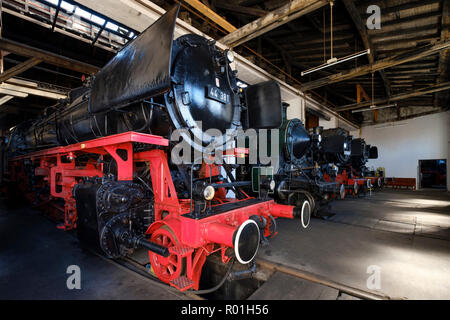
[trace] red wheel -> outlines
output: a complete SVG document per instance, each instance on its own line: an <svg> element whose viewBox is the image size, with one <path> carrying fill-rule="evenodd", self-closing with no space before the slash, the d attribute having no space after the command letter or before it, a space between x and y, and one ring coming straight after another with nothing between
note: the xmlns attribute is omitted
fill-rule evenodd
<svg viewBox="0 0 450 320"><path fill-rule="evenodd" d="M181 260L178 255L174 254L170 254L168 257L164 257L149 251L149 255L150 261L153 271L158 278L162 281L168 283L172 280L178 278L181 274L183 268L183 264ZM151 234L151 241L168 248L179 245L178 240L172 230L167 226L163 226Z"/></svg>

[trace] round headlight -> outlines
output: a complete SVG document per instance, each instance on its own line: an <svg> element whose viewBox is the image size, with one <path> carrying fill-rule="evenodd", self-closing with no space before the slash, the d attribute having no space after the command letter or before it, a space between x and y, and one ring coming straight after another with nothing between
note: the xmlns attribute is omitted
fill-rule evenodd
<svg viewBox="0 0 450 320"><path fill-rule="evenodd" d="M347 149L347 143L344 143L343 147L344 145L344 149Z"/></svg>
<svg viewBox="0 0 450 320"><path fill-rule="evenodd" d="M259 248L260 238L260 233L259 228L257 224L254 220L249 219L244 222L237 230L234 235L234 246L235 256L240 264L247 264L253 260L257 253Z"/></svg>
<svg viewBox="0 0 450 320"><path fill-rule="evenodd" d="M226 52L226 57L229 63L235 62L234 61L234 55L232 51L228 50Z"/></svg>
<svg viewBox="0 0 450 320"><path fill-rule="evenodd" d="M301 218L300 216L301 221L301 225L303 228L307 228L309 225L310 220L311 216L311 207L309 202L308 201L304 201L301 210Z"/></svg>
<svg viewBox="0 0 450 320"><path fill-rule="evenodd" d="M342 184L340 187L340 199L344 199L346 194L345 186Z"/></svg>
<svg viewBox="0 0 450 320"><path fill-rule="evenodd" d="M204 190L203 195L205 200L209 201L213 199L215 194L215 190L214 187L210 186L207 186Z"/></svg>
<svg viewBox="0 0 450 320"><path fill-rule="evenodd" d="M269 186L271 191L272 189L272 192L275 188L276 184L274 180L271 180Z"/></svg>

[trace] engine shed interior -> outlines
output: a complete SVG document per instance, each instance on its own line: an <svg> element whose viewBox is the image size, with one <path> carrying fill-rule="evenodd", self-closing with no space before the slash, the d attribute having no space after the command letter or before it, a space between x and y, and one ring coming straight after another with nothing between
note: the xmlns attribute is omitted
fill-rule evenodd
<svg viewBox="0 0 450 320"><path fill-rule="evenodd" d="M238 301L256 307L252 301L333 300L450 300L450 0L6 0L0 0L0 244L0 300L189 300ZM182 301L170 311L176 316L200 314ZM275 314L275 307L267 302L257 315ZM250 315L238 308L232 312Z"/></svg>

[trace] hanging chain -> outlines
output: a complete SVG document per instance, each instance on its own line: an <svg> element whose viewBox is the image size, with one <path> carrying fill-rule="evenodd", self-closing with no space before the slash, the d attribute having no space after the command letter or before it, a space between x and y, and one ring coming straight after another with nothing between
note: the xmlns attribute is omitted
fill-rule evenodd
<svg viewBox="0 0 450 320"><path fill-rule="evenodd" d="M324 63L326 63L326 19L325 6L323 9L323 47Z"/></svg>
<svg viewBox="0 0 450 320"><path fill-rule="evenodd" d="M330 40L331 48L330 46L331 51L331 55L330 59L332 59L334 57L333 52L333 7L334 3L333 0L331 0L330 3Z"/></svg>
<svg viewBox="0 0 450 320"><path fill-rule="evenodd" d="M371 75L372 77L372 104L371 104L373 107L374 103L374 75L373 71Z"/></svg>

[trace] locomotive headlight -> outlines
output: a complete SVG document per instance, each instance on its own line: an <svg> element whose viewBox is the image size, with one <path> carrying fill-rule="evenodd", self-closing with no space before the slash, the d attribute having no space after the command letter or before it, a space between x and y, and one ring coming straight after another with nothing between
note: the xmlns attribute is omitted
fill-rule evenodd
<svg viewBox="0 0 450 320"><path fill-rule="evenodd" d="M260 238L260 233L259 228L257 224L254 220L250 219L244 222L235 232L233 236L234 240L234 246L235 256L238 261L242 264L247 264L253 260L257 253L259 248Z"/></svg>
<svg viewBox="0 0 450 320"><path fill-rule="evenodd" d="M271 180L269 186L271 191L272 189L272 191L275 190L275 188L276 184L274 180Z"/></svg>
<svg viewBox="0 0 450 320"><path fill-rule="evenodd" d="M339 194L340 192L340 199L344 199L346 195L346 193L345 186L342 184L341 183Z"/></svg>
<svg viewBox="0 0 450 320"><path fill-rule="evenodd" d="M234 61L234 55L232 51L228 50L226 50L226 57L229 63L235 62Z"/></svg>
<svg viewBox="0 0 450 320"><path fill-rule="evenodd" d="M345 142L343 146L345 151L347 148L347 143Z"/></svg>
<svg viewBox="0 0 450 320"><path fill-rule="evenodd" d="M318 138L319 144L322 140L322 137L319 133Z"/></svg>
<svg viewBox="0 0 450 320"><path fill-rule="evenodd" d="M213 199L215 194L215 191L214 187L210 186L208 186L204 189L203 193L204 197L205 200L209 201Z"/></svg>

